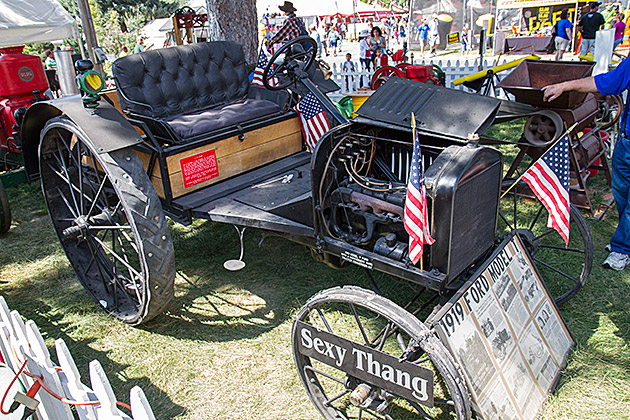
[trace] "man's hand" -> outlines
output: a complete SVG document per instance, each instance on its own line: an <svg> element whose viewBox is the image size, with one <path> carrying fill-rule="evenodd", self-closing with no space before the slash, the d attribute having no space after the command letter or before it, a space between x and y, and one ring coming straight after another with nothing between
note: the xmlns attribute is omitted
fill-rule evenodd
<svg viewBox="0 0 630 420"><path fill-rule="evenodd" d="M542 88L543 94L544 92L544 98L543 96L544 101L549 102L554 100L560 96L565 90L564 87L564 83L558 83L560 84L549 85Z"/></svg>

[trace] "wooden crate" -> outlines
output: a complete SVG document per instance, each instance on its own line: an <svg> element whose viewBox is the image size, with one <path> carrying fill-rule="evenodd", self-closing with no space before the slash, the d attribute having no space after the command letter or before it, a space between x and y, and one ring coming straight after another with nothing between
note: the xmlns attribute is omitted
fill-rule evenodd
<svg viewBox="0 0 630 420"><path fill-rule="evenodd" d="M302 136L298 118L296 117L245 133L245 137L242 141L236 136L231 137L166 157L166 160L173 199L189 193L298 152L302 150ZM166 197L160 171L157 162L150 177L159 197ZM140 151L136 152L147 170L150 160L150 155ZM196 160L201 163L197 165Z"/></svg>

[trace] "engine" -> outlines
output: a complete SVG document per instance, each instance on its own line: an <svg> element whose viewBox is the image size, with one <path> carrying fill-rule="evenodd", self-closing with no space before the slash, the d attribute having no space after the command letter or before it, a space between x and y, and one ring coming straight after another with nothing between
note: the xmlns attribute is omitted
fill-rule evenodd
<svg viewBox="0 0 630 420"><path fill-rule="evenodd" d="M337 140L330 144L330 150L318 152L318 156L326 156L326 162L315 168L313 181L316 219L326 235L375 254L408 264L408 236L403 224L407 179L411 162L412 146L408 134L372 128L336 134ZM422 147L429 218L432 236L437 241L431 246L425 245L422 265L426 271L436 269L451 281L461 274L494 247L502 171L502 159L499 151L481 146L449 144L442 139L420 136Z"/></svg>

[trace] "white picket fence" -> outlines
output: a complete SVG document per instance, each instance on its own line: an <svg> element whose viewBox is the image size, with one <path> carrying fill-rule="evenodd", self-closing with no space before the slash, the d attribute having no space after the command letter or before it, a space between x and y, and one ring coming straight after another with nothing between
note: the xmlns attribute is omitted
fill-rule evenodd
<svg viewBox="0 0 630 420"><path fill-rule="evenodd" d="M458 59L436 58L419 60L414 60L414 64L437 64L446 74L446 87L469 91L462 85L454 86L453 81L459 78L480 71L480 60L478 57L473 59ZM331 66L332 74L331 78L342 88L339 93L343 94L357 90L361 87L369 87L374 70L368 71L364 69L353 72L348 72L341 70L343 69L335 63ZM483 62L482 69L486 69L513 60L515 57L500 57L498 61L493 58L484 58ZM500 79L504 77L512 71L510 70L505 70L498 75Z"/></svg>
<svg viewBox="0 0 630 420"><path fill-rule="evenodd" d="M34 321L30 320L24 322L17 311L10 311L3 297L0 296L0 351L6 365L16 374L26 361L25 371L42 378L45 385L56 394L73 402L91 403L94 405L76 405L76 417L70 409L70 405L61 401L42 388L38 392L35 398L40 402L35 413L39 420L67 420L79 418L81 420L155 420L152 410L141 388L137 386L130 391L130 402L133 418L117 409L116 399L111 386L100 363L95 360L89 363L90 387L83 384L75 363L64 341L60 338L54 342L59 366L53 364L43 338ZM22 372L18 379L27 391L36 380ZM8 399L3 409L7 409L12 401ZM23 407L19 407L18 412L22 413ZM0 392L5 393L4 388Z"/></svg>

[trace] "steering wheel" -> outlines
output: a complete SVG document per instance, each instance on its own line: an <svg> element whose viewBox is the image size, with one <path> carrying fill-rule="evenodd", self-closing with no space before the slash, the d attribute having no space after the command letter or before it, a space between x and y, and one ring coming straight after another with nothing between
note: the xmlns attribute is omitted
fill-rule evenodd
<svg viewBox="0 0 630 420"><path fill-rule="evenodd" d="M272 90L281 90L286 88L294 82L296 78L295 71L302 65L302 70L307 72L315 60L317 49L317 45L314 39L309 36L300 36L286 43L277 51L273 55L267 64L263 72L262 81L265 88ZM304 50L300 44L304 42L309 43L311 48ZM279 64L275 64L281 55L285 55L283 61ZM285 80L281 82L276 79L282 75Z"/></svg>

